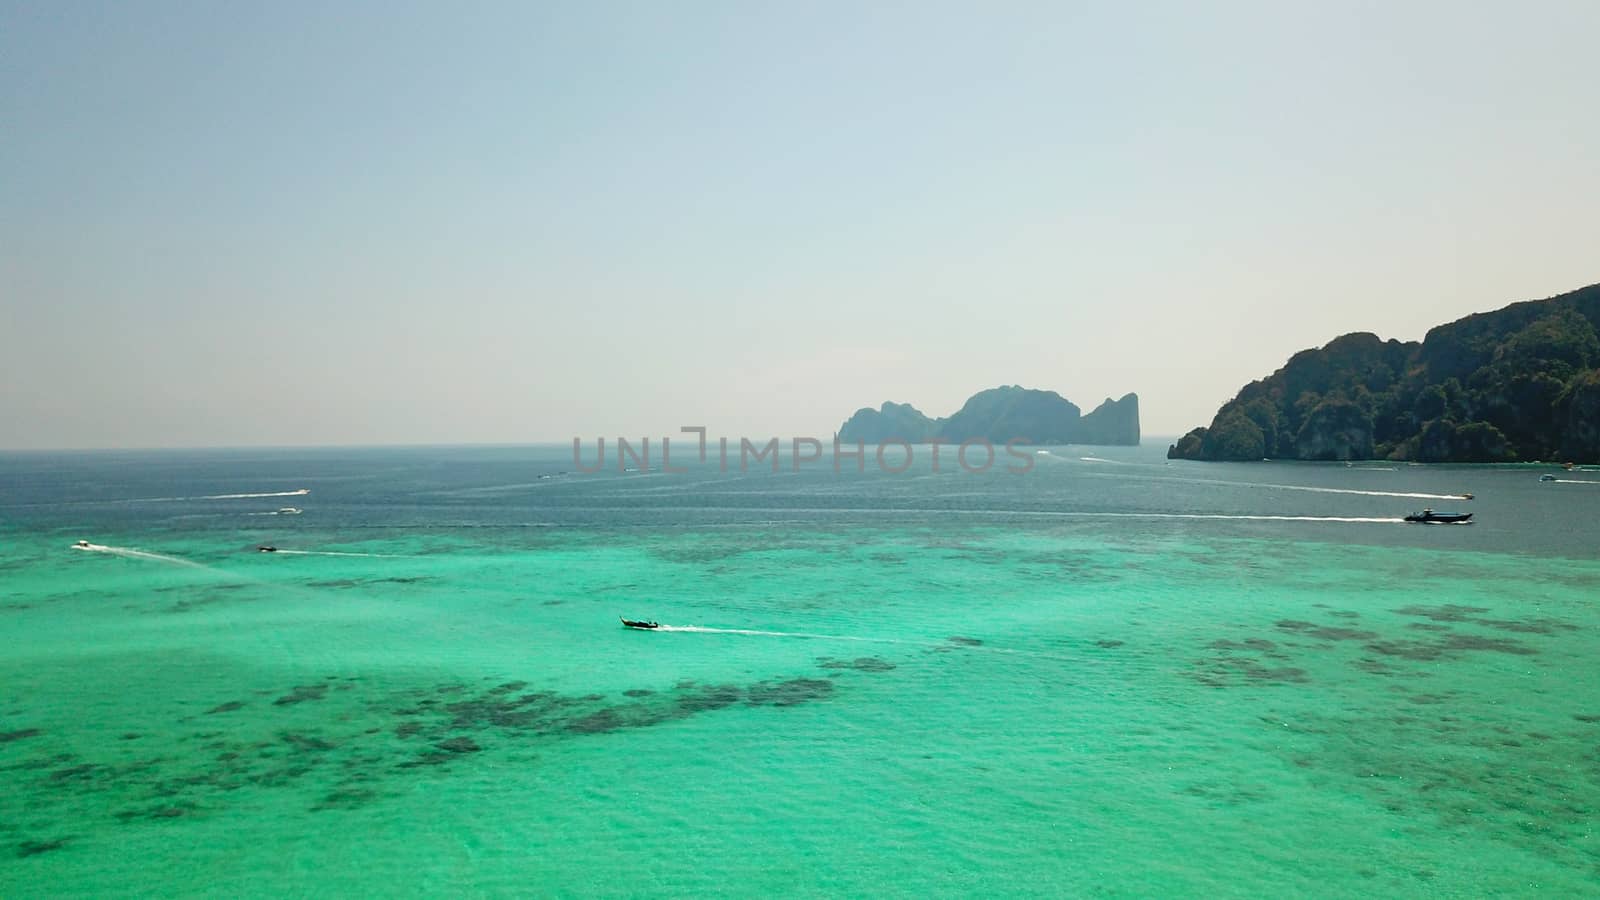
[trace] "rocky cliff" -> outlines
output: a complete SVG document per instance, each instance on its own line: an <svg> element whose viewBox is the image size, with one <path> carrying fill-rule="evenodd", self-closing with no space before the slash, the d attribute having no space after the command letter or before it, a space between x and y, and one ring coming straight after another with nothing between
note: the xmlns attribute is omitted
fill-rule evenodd
<svg viewBox="0 0 1600 900"><path fill-rule="evenodd" d="M974 395L955 413L946 418L931 419L908 404L885 403L878 409L862 408L841 426L838 434L840 441L874 443L896 440L922 444L937 439L955 444L972 439L985 439L1000 445L1017 438L1035 445L1079 443L1137 445L1140 436L1137 395L1131 393L1116 401L1108 399L1088 415L1082 415L1079 408L1055 392L1009 386L986 390Z"/></svg>
<svg viewBox="0 0 1600 900"><path fill-rule="evenodd" d="M1301 351L1270 376L1247 385L1218 411L1210 425L1192 430L1169 449L1168 458L1215 460L1303 459L1330 460L1381 458L1435 462L1486 462L1563 459L1600 461L1600 284L1543 300L1517 303L1492 312L1472 315L1431 329L1422 342L1385 341L1370 333L1347 334L1320 348Z"/></svg>

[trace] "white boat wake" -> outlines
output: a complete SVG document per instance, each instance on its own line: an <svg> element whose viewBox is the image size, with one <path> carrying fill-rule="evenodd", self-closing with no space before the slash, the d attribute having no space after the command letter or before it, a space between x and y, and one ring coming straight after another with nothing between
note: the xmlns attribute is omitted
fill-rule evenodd
<svg viewBox="0 0 1600 900"><path fill-rule="evenodd" d="M1099 477L1128 478L1156 481L1271 489L1281 490L1366 496L1446 500L1468 500L1472 498L1465 494L1442 494L1415 492L1381 491L1269 483L1239 482L1216 479L1176 478L1163 478L1150 476L1098 473Z"/></svg>
<svg viewBox="0 0 1600 900"><path fill-rule="evenodd" d="M988 646L966 640L932 641L803 632L793 632L747 629L733 629L698 626L660 625L649 631L703 634L716 634L877 643L930 648L945 651L969 651L1024 656L1068 662L1076 661L1071 658L1029 650Z"/></svg>
<svg viewBox="0 0 1600 900"><path fill-rule="evenodd" d="M131 548L115 547L81 541L71 549L89 552L106 553L126 558L141 559L162 562L183 567L212 571L217 571L206 565L175 557Z"/></svg>
<svg viewBox="0 0 1600 900"><path fill-rule="evenodd" d="M1461 500L1471 499L1464 494L1434 494L1415 492L1371 491L1348 489L1267 484L1257 486L1286 490L1295 490L1311 492L1346 494L1369 496L1426 499Z"/></svg>
<svg viewBox="0 0 1600 900"><path fill-rule="evenodd" d="M1404 523L1403 517L1365 517L1286 515L1218 514L1153 513L1061 513L1061 515L1080 515L1088 517L1099 516L1137 518L1215 520L1318 522L1343 523L1371 523L1375 524Z"/></svg>
<svg viewBox="0 0 1600 900"><path fill-rule="evenodd" d="M810 639L838 640L863 642L896 644L919 643L899 639L838 635L803 632L789 632L743 629L731 629L697 626L683 626L661 625L652 630L667 632L783 637Z"/></svg>
<svg viewBox="0 0 1600 900"><path fill-rule="evenodd" d="M282 555L306 555L344 557L381 558L398 559L414 559L419 557L403 555L352 552L295 550L276 549L274 553Z"/></svg>
<svg viewBox="0 0 1600 900"><path fill-rule="evenodd" d="M106 502L139 503L177 502L219 500L270 498L275 497L306 496L310 493L309 487L285 491L245 493L193 496L188 496L153 498L136 498L117 501L104 501Z"/></svg>

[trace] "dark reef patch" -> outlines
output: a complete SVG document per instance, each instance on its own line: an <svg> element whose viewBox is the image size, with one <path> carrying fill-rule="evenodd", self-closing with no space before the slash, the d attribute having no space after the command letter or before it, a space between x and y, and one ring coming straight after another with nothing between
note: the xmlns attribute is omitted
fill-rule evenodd
<svg viewBox="0 0 1600 900"><path fill-rule="evenodd" d="M1487 651L1519 655L1537 655L1538 651L1531 647L1510 639L1482 637L1462 634L1456 634L1445 638L1443 642L1446 649L1453 650Z"/></svg>
<svg viewBox="0 0 1600 900"><path fill-rule="evenodd" d="M1578 627L1562 620L1540 618L1539 619L1511 620L1477 619L1476 624L1495 629L1517 633L1550 635L1560 631L1578 631Z"/></svg>
<svg viewBox="0 0 1600 900"><path fill-rule="evenodd" d="M624 721L621 715L614 709L603 709L587 715L568 723L566 727L568 731L584 734L602 733L616 730L624 727Z"/></svg>
<svg viewBox="0 0 1600 900"><path fill-rule="evenodd" d="M89 779L98 774L103 767L96 764L85 763L57 770L51 773L49 780L56 783Z"/></svg>
<svg viewBox="0 0 1600 900"><path fill-rule="evenodd" d="M1367 650L1388 656L1393 656L1418 661L1436 660L1444 654L1444 650L1437 644L1419 641L1384 640L1365 645Z"/></svg>
<svg viewBox="0 0 1600 900"><path fill-rule="evenodd" d="M137 819L156 820L167 820L189 816L195 811L193 807L175 806L159 806L140 810L127 810L117 813L116 817L125 822Z"/></svg>
<svg viewBox="0 0 1600 900"><path fill-rule="evenodd" d="M327 793L317 804L312 807L313 811L322 811L338 809L353 809L366 805L382 796L376 791L371 789L355 787L341 787Z"/></svg>
<svg viewBox="0 0 1600 900"><path fill-rule="evenodd" d="M1094 642L1095 646L1107 649L1113 649L1124 646L1125 642L1120 640L1106 639L1101 639Z"/></svg>
<svg viewBox="0 0 1600 900"><path fill-rule="evenodd" d="M679 689L683 691L676 699L676 705L679 709L690 713L720 709L738 703L742 698L743 692L741 688L735 685L706 685L697 687L690 681L687 687Z"/></svg>
<svg viewBox="0 0 1600 900"><path fill-rule="evenodd" d="M3 744L38 736L43 732L37 728L28 728L19 730L7 732L0 732L0 744Z"/></svg>
<svg viewBox="0 0 1600 900"><path fill-rule="evenodd" d="M1274 624L1279 629L1303 634L1317 639L1334 641L1349 640L1370 640L1379 636L1374 632L1340 627L1320 626L1315 623L1296 620L1280 620Z"/></svg>
<svg viewBox="0 0 1600 900"><path fill-rule="evenodd" d="M292 705L304 702L323 700L329 688L326 684L296 686L291 693L279 697L273 701L273 705L278 706Z"/></svg>
<svg viewBox="0 0 1600 900"><path fill-rule="evenodd" d="M472 760L508 751L515 760L534 759L527 751L546 743L670 723L743 703L754 706L789 707L834 696L836 684L823 678L777 677L748 686L681 681L673 690L630 689L620 697L535 690L525 681L434 682L395 692L361 687L349 693L334 693L326 682L258 692L273 703L228 701L210 711L235 715L206 722L229 730L189 730L197 717L184 715L171 724L149 721L150 734L169 734L190 752L134 758L135 745L119 745L101 758L82 758L66 753L7 761L0 770L24 792L31 791L41 809L58 807L72 814L96 808L108 825L120 822L126 827L160 827L159 822L207 815L239 803L240 791L269 790L301 794L307 812L348 810L405 794L388 786L390 782L472 765ZM872 657L832 661L846 670L885 671L894 664ZM6 740L21 741L40 733L36 728L5 733ZM374 715L390 717L388 724L375 727ZM312 700L321 702L310 708L285 709ZM7 833L8 823L0 822L0 836Z"/></svg>
<svg viewBox="0 0 1600 900"><path fill-rule="evenodd" d="M313 581L308 581L303 583L306 587L319 588L346 588L364 585L387 584L414 584L431 580L429 576L413 576L411 577L390 577L363 579L337 579Z"/></svg>
<svg viewBox="0 0 1600 900"><path fill-rule="evenodd" d="M1261 662L1262 658L1281 661L1288 657L1276 651L1278 645L1263 639L1249 639L1239 642L1224 639L1211 642L1207 649L1219 651L1218 655L1195 660L1186 675L1203 685L1221 688L1251 683L1280 684L1306 683L1310 680L1305 670L1297 667L1268 665ZM1314 629L1320 627L1305 623Z"/></svg>
<svg viewBox="0 0 1600 900"><path fill-rule="evenodd" d="M1464 607L1454 604L1443 604L1436 607L1424 607L1424 605L1412 605L1394 610L1401 615L1411 615L1436 621L1472 621L1472 617L1481 612L1491 612L1487 607Z"/></svg>
<svg viewBox="0 0 1600 900"><path fill-rule="evenodd" d="M982 646L984 642L980 639L962 636L949 636L948 641L955 644L967 646Z"/></svg>
<svg viewBox="0 0 1600 900"><path fill-rule="evenodd" d="M67 846L71 841L72 837L64 837L50 840L38 841L24 841L16 846L16 855L20 858L25 858L61 849Z"/></svg>
<svg viewBox="0 0 1600 900"><path fill-rule="evenodd" d="M750 686L748 690L746 704L750 706L772 705L781 707L798 705L807 702L828 697L836 689L833 682L820 679L797 678L779 682L759 682Z"/></svg>
<svg viewBox="0 0 1600 900"><path fill-rule="evenodd" d="M1537 650L1524 644L1508 639L1459 634L1451 634L1436 641L1379 640L1365 645L1366 649L1376 653L1418 661L1436 660L1449 654L1470 651L1484 651L1529 656L1538 654Z"/></svg>
<svg viewBox="0 0 1600 900"><path fill-rule="evenodd" d="M278 736L283 743L300 752L324 752L337 749L337 745L318 737L292 733L283 733Z"/></svg>
<svg viewBox="0 0 1600 900"><path fill-rule="evenodd" d="M1444 622L1473 624L1488 628L1516 633L1549 635L1562 631L1576 631L1579 627L1563 620L1548 618L1535 618L1515 620L1486 618L1477 615L1490 610L1482 607L1450 605L1434 606L1411 605L1394 610L1397 614L1430 619L1434 622Z"/></svg>
<svg viewBox="0 0 1600 900"><path fill-rule="evenodd" d="M830 657L818 657L817 662L820 667L826 669L846 669L869 672L883 672L892 670L896 668L895 664L876 657L859 657L852 660L837 659Z"/></svg>
<svg viewBox="0 0 1600 900"><path fill-rule="evenodd" d="M1426 618L1438 622L1473 622L1473 616L1479 613L1488 612L1488 608L1481 607L1446 604L1437 606L1411 605L1393 610L1400 615Z"/></svg>

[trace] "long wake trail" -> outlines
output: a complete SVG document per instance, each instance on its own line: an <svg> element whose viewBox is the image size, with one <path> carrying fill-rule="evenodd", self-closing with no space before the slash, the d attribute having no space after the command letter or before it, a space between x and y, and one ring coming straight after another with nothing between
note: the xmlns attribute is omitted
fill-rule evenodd
<svg viewBox="0 0 1600 900"><path fill-rule="evenodd" d="M1068 516L1134 518L1214 520L1320 522L1389 524L1406 522L1403 517L1359 517L1337 516L1273 515L1175 513L1149 513L1087 512L1083 513L1063 512L1057 515Z"/></svg>
<svg viewBox="0 0 1600 900"><path fill-rule="evenodd" d="M192 496L152 498L137 498L107 502L141 503L176 502L218 500L249 499L300 496L304 496L310 493L309 487L285 491L244 493Z"/></svg>
<svg viewBox="0 0 1600 900"><path fill-rule="evenodd" d="M74 549L90 552L104 553L128 558L155 561L177 566L208 571L223 574L228 574L209 566L172 556L129 548L95 544L75 545Z"/></svg>
<svg viewBox="0 0 1600 900"><path fill-rule="evenodd" d="M743 629L730 629L700 626L684 626L662 625L655 630L667 632L782 637L849 641L896 644L916 644L921 642L890 638L840 635L804 632L791 632Z"/></svg>
<svg viewBox="0 0 1600 900"><path fill-rule="evenodd" d="M1441 494L1417 492L1382 491L1251 482L1239 482L1214 479L1182 478L1164 478L1151 476L1097 473L1099 477L1129 478L1155 481L1228 486L1322 493L1419 499L1454 500L1470 499L1463 494Z"/></svg>
<svg viewBox="0 0 1600 900"><path fill-rule="evenodd" d="M403 555L353 552L294 550L278 549L274 553L281 555L303 555L345 557L380 558L399 559L414 559L419 557Z"/></svg>
<svg viewBox="0 0 1600 900"><path fill-rule="evenodd" d="M752 636L890 644L949 650L971 651L1025 656L1069 662L1074 660L1067 657L1027 650L974 644L821 633L719 628L702 626L685 626L661 625L652 631L666 632Z"/></svg>

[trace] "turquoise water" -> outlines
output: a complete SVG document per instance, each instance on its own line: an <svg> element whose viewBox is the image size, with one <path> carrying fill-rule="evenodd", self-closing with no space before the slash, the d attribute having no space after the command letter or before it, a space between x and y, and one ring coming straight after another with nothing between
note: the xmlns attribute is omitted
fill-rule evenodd
<svg viewBox="0 0 1600 900"><path fill-rule="evenodd" d="M1055 448L1028 474L798 472L573 475L570 447L0 456L0 895L396 895L442 893L586 895L1147 894L1463 895L1600 893L1600 704L1593 518L1600 483L1538 484L1536 468L1164 464L1158 449ZM1472 527L1406 526L1396 518L1421 505L1475 510ZM618 615L662 621L658 633L621 629Z"/></svg>

